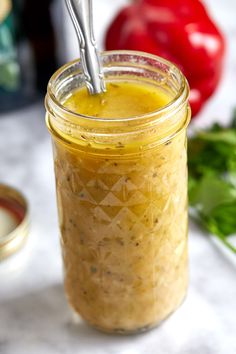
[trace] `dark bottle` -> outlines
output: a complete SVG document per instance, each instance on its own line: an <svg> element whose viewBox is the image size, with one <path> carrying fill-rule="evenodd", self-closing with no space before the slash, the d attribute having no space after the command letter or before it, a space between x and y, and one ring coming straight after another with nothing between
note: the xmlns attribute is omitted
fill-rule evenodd
<svg viewBox="0 0 236 354"><path fill-rule="evenodd" d="M4 65L0 64L0 113L1 113L27 105L44 96L46 91L47 82L57 67L55 36L54 31L51 14L51 7L54 0L42 0L38 1L28 0L0 0L0 58L6 58ZM4 23L1 19L1 14L4 2L8 3L8 13L4 18ZM3 31L5 36L3 41L1 41ZM6 37L6 27L8 31L7 40Z"/></svg>
<svg viewBox="0 0 236 354"><path fill-rule="evenodd" d="M22 12L22 27L26 38L27 38L32 49L33 57L35 68L35 84L38 91L45 94L48 80L57 67L56 50L55 38L50 11L50 7L52 3L52 0L39 0L41 1L24 0Z"/></svg>

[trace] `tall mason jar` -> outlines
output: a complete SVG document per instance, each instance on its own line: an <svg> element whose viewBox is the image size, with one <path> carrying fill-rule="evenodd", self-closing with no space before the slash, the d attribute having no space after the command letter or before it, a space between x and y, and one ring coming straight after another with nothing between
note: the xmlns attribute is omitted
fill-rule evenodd
<svg viewBox="0 0 236 354"><path fill-rule="evenodd" d="M187 99L189 94L188 85L184 76L173 64L159 57L140 52L124 51L104 52L101 57L106 82L124 81L151 85L170 95L170 102L163 107L143 115L123 118L112 117L108 119L92 116L85 116L69 110L64 104L67 98L85 84L80 61L76 60L65 65L54 74L49 82L46 103L47 112L46 119L47 125L52 137L54 156L58 210L61 236L61 244L64 266L64 281L67 298L74 311L90 324L101 330L109 332L132 333L146 330L158 324L173 312L182 302L186 294L188 279L188 263L187 230L188 226L187 199L187 174L186 131L190 118L190 111Z"/></svg>

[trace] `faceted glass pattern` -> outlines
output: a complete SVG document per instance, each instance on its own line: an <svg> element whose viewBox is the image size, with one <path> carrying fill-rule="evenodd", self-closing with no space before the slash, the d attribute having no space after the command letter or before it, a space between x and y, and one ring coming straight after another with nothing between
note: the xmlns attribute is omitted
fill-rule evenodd
<svg viewBox="0 0 236 354"><path fill-rule="evenodd" d="M187 284L187 185L186 144L186 131L184 130L166 143L131 155L127 154L125 145L113 156L106 155L106 150L99 154L95 153L89 144L86 152L54 140L55 169L62 249L64 262L66 292L70 303L77 313L94 326L109 332L134 332L144 330L157 324L177 308L185 296Z"/></svg>

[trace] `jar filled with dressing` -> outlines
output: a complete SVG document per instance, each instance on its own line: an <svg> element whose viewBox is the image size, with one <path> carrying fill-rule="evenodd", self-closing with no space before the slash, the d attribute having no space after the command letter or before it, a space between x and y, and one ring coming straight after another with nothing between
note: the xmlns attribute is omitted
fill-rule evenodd
<svg viewBox="0 0 236 354"><path fill-rule="evenodd" d="M189 90L186 80L180 71L171 63L158 57L144 53L128 51L103 52L102 61L107 91L102 94L90 96L85 88L81 65L79 61L70 62L56 72L49 82L46 100L47 115L46 120L53 142L58 210L61 236L61 243L64 265L65 289L69 303L77 314L94 327L107 332L134 333L154 327L172 313L182 302L186 294L188 281L187 232L188 217L187 208L187 170L186 129L190 119L190 112L188 101Z"/></svg>

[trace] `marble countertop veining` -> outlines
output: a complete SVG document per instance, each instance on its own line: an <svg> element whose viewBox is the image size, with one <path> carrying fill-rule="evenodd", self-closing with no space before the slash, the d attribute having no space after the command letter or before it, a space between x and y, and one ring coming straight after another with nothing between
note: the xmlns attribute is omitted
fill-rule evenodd
<svg viewBox="0 0 236 354"><path fill-rule="evenodd" d="M102 334L82 323L74 324L63 292L62 281L62 271L57 222L52 155L49 135L45 126L43 102L23 110L0 117L0 181L13 185L24 192L29 201L31 216L31 230L27 245L20 253L0 264L0 354L167 354L236 354L236 261L234 256L225 251L215 242L194 225L190 224L189 242L190 264L190 283L188 296L181 308L159 327L145 334L124 337ZM235 88L236 76L236 0L208 0L211 12L216 17L227 36L228 52L224 79L219 90L203 111L194 126L204 126L216 119L223 121L228 119L232 109L236 104ZM102 8L108 5L113 12L112 1L102 0Z"/></svg>

